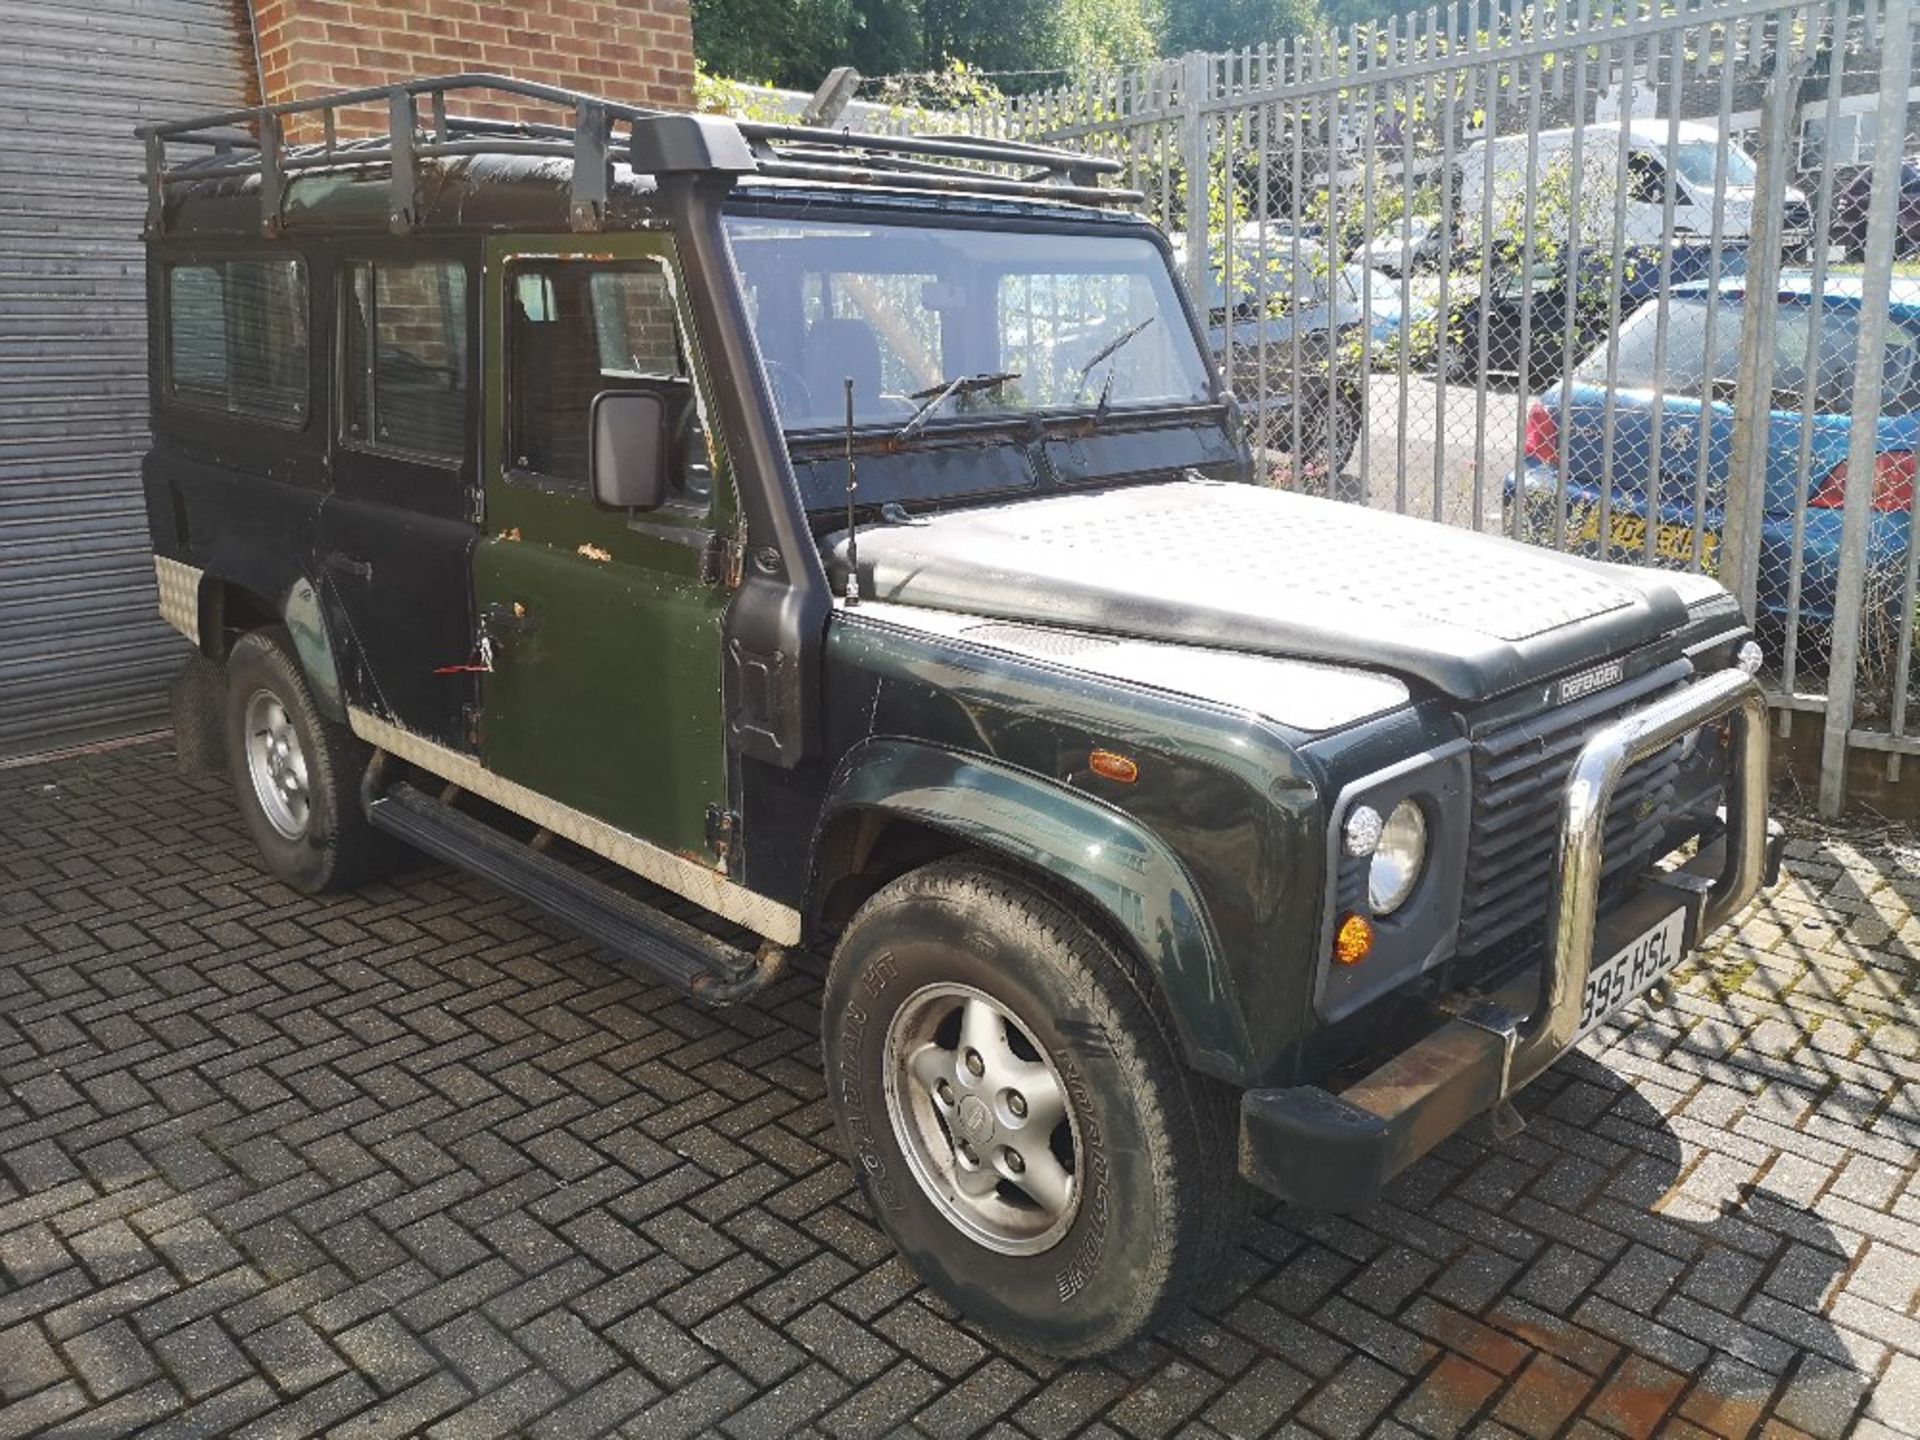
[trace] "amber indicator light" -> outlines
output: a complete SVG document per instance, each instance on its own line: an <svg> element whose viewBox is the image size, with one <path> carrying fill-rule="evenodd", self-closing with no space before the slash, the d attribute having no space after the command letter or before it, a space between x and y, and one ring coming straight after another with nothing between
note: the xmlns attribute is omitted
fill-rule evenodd
<svg viewBox="0 0 1920 1440"><path fill-rule="evenodd" d="M1095 775L1121 784L1131 784L1137 781L1139 774L1138 764L1131 758L1105 749L1098 749L1091 752L1089 759L1089 767Z"/></svg>
<svg viewBox="0 0 1920 1440"><path fill-rule="evenodd" d="M1345 966L1359 963L1370 952L1374 939L1373 928L1365 918L1357 914L1348 914L1341 923L1336 933L1334 947L1334 959Z"/></svg>

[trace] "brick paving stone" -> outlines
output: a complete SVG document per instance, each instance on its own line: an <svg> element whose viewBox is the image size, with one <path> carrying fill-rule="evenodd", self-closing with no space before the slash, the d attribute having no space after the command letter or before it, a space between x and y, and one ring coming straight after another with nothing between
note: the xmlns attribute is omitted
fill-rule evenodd
<svg viewBox="0 0 1920 1440"><path fill-rule="evenodd" d="M34 1324L24 1323L0 1333L0 1402L14 1402L63 1379L67 1374L66 1364Z"/></svg>
<svg viewBox="0 0 1920 1440"><path fill-rule="evenodd" d="M838 1440L876 1440L898 1433L905 1422L943 1390L942 1380L911 1360L903 1359L883 1373L865 1383L819 1420L819 1429Z"/></svg>
<svg viewBox="0 0 1920 1440"><path fill-rule="evenodd" d="M1465 1430L1502 1384L1501 1378L1459 1355L1446 1355L1418 1381L1416 1388L1394 1411L1395 1418L1413 1430L1440 1440L1447 1440Z"/></svg>
<svg viewBox="0 0 1920 1440"><path fill-rule="evenodd" d="M1696 1379L1679 1406L1678 1415L1727 1440L1743 1440L1760 1425L1776 1387L1775 1379L1728 1356L1717 1356Z"/></svg>
<svg viewBox="0 0 1920 1440"><path fill-rule="evenodd" d="M825 1366L815 1363L762 1393L723 1423L722 1428L735 1440L782 1440L838 1402L848 1391L847 1384Z"/></svg>
<svg viewBox="0 0 1920 1440"><path fill-rule="evenodd" d="M1354 1354L1300 1411L1300 1418L1336 1440L1349 1440L1369 1433L1382 1414L1393 1405L1406 1384L1405 1378L1365 1356Z"/></svg>
<svg viewBox="0 0 1920 1440"><path fill-rule="evenodd" d="M1199 1410L1221 1389L1222 1381L1212 1373L1188 1362L1175 1360L1136 1385L1105 1414L1107 1423L1138 1440L1157 1440L1172 1433Z"/></svg>
<svg viewBox="0 0 1920 1440"><path fill-rule="evenodd" d="M1835 1440L1847 1434L1870 1383L1865 1375L1852 1368L1816 1355L1807 1357L1787 1385L1775 1408L1776 1418L1819 1440Z"/></svg>
<svg viewBox="0 0 1920 1440"><path fill-rule="evenodd" d="M608 1433L655 1402L663 1393L642 1371L628 1368L613 1372L600 1381L575 1392L573 1397L556 1406L535 1422L532 1428L536 1435L563 1437Z"/></svg>
<svg viewBox="0 0 1920 1440"><path fill-rule="evenodd" d="M160 1362L191 1399L196 1401L254 1374L254 1361L237 1347L214 1320L204 1318L161 1335L152 1342L152 1350Z"/></svg>
<svg viewBox="0 0 1920 1440"><path fill-rule="evenodd" d="M1544 1353L1535 1357L1503 1395L1494 1411L1494 1418L1518 1432L1542 1440L1554 1434L1577 1412L1594 1387L1593 1377Z"/></svg>
<svg viewBox="0 0 1920 1440"><path fill-rule="evenodd" d="M67 1360L96 1399L108 1399L131 1389L154 1377L160 1370L154 1358L125 1320L114 1320L66 1341L63 1347Z"/></svg>
<svg viewBox="0 0 1920 1440"><path fill-rule="evenodd" d="M1865 1412L1868 1419L1907 1435L1920 1435L1920 1358L1904 1354L1894 1356L1886 1371L1872 1388Z"/></svg>
<svg viewBox="0 0 1920 1440"><path fill-rule="evenodd" d="M1655 1434L1686 1385L1687 1379L1639 1355L1627 1355L1585 1412L1586 1416L1633 1440Z"/></svg>
<svg viewBox="0 0 1920 1440"><path fill-rule="evenodd" d="M707 1013L619 971L577 937L466 877L424 867L356 894L308 900L261 877L221 784L177 777L166 751L150 746L0 772L0 1436L52 1433L187 1435L588 1435L1037 1440L1402 1438L1920 1436L1920 1031L1910 997L1920 888L1837 834L1797 835L1784 884L1722 947L1752 972L1724 994L1703 962L1680 972L1676 1006L1603 1030L1519 1097L1529 1128L1500 1142L1478 1128L1446 1142L1359 1217L1317 1217L1261 1205L1247 1245L1198 1309L1113 1358L1065 1365L997 1345L922 1291L873 1226L840 1158L816 1065L819 961L808 957L759 1005Z"/></svg>

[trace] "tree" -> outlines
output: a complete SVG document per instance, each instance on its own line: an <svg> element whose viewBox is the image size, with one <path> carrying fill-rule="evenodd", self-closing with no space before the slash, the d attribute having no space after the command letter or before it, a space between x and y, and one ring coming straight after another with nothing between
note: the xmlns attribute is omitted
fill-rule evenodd
<svg viewBox="0 0 1920 1440"><path fill-rule="evenodd" d="M987 72L1049 68L1062 62L1057 0L920 0L924 69L942 69L955 59Z"/></svg>
<svg viewBox="0 0 1920 1440"><path fill-rule="evenodd" d="M1168 0L1160 53L1173 56L1193 51L1217 52L1273 42L1319 29L1322 22L1317 0Z"/></svg>
<svg viewBox="0 0 1920 1440"><path fill-rule="evenodd" d="M696 59L706 71L732 80L755 81L811 92L834 66L851 63L864 74L885 74L921 68L919 20L911 0L691 0Z"/></svg>
<svg viewBox="0 0 1920 1440"><path fill-rule="evenodd" d="M1063 66L1074 71L1109 68L1150 59L1158 55L1166 19L1159 0L1062 0L1056 17L1059 30L1057 44Z"/></svg>

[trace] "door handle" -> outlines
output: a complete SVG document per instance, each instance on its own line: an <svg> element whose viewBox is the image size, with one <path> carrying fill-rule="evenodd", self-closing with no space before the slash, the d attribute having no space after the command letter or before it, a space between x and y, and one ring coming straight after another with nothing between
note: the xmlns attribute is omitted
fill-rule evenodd
<svg viewBox="0 0 1920 1440"><path fill-rule="evenodd" d="M346 555L340 552L329 552L324 558L324 562L329 569L351 576L365 582L371 582L373 575L373 567L370 561Z"/></svg>

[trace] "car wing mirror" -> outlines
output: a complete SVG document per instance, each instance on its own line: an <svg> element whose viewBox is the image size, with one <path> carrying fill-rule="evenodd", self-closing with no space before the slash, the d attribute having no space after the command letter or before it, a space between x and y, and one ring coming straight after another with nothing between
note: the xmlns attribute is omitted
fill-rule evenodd
<svg viewBox="0 0 1920 1440"><path fill-rule="evenodd" d="M589 490L595 503L608 509L653 510L667 499L668 473L666 406L661 396L646 392L605 390L594 397L589 410Z"/></svg>

